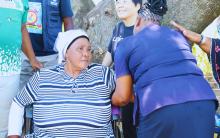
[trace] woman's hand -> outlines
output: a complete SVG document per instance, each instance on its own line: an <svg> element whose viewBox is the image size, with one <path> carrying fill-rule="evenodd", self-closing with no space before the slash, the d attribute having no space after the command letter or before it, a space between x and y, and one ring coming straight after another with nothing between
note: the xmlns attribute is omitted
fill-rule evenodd
<svg viewBox="0 0 220 138"><path fill-rule="evenodd" d="M189 30L185 28L179 24L174 21L171 21L170 24L171 24L175 27L182 32L185 37L192 42L198 44L200 47L205 53L210 54L211 41L212 39L201 35L195 32Z"/></svg>
<svg viewBox="0 0 220 138"><path fill-rule="evenodd" d="M201 35L197 33L191 31L185 28L179 24L174 21L171 21L170 24L172 25L182 32L185 37L191 41L197 44L199 43L201 39Z"/></svg>
<svg viewBox="0 0 220 138"><path fill-rule="evenodd" d="M42 63L40 62L35 58L31 59L30 58L30 63L33 69L34 70L38 70L43 67Z"/></svg>

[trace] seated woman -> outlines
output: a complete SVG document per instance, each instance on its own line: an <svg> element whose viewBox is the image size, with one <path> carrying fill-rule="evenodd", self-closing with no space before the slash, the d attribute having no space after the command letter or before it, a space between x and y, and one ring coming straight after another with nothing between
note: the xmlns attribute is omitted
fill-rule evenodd
<svg viewBox="0 0 220 138"><path fill-rule="evenodd" d="M171 24L181 31L185 37L189 39L191 41L199 45L202 50L209 55L210 55L210 60L212 67L213 75L215 79L219 86L220 86L220 39L218 39L206 37L195 32L189 30L185 28L179 24L173 21L171 21Z"/></svg>
<svg viewBox="0 0 220 138"><path fill-rule="evenodd" d="M38 71L29 81L22 91L14 98L10 111L9 120L9 129L8 134L9 138L18 137L21 135L22 131L23 115L25 106L33 103L33 115L34 127L33 136L39 138L56 138L60 137L64 138L105 138L114 137L111 124L111 104L110 97L115 87L114 76L112 71L107 67L102 66L98 64L90 64L92 55L91 52L91 46L87 34L82 30L70 30L70 31L59 33L58 37L56 41L55 47L59 53L59 61L65 61L53 68Z"/></svg>

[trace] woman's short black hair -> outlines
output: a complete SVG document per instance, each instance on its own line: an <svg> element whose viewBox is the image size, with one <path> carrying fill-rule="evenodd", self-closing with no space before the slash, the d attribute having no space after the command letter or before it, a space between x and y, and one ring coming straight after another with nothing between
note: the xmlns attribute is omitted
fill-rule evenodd
<svg viewBox="0 0 220 138"><path fill-rule="evenodd" d="M142 5L142 0L132 0L132 1L135 5L136 6L138 4Z"/></svg>
<svg viewBox="0 0 220 138"><path fill-rule="evenodd" d="M157 15L162 16L165 14L166 14L167 10L168 10L167 5L167 1L165 0L147 0L147 1L143 6L144 8L144 6L150 10L152 12Z"/></svg>
<svg viewBox="0 0 220 138"><path fill-rule="evenodd" d="M167 10L168 10L167 8L167 4L166 0L146 0L148 1L143 4L138 12L138 15L142 18L144 18L144 20L150 20L154 22L156 22L160 24L161 20L163 19L163 15L166 14Z"/></svg>

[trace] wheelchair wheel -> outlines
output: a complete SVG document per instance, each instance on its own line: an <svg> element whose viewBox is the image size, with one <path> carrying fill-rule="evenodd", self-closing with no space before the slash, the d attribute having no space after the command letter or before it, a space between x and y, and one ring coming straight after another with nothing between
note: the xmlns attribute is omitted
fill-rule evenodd
<svg viewBox="0 0 220 138"><path fill-rule="evenodd" d="M112 120L113 131L115 138L124 138L122 128L122 122L119 120L114 120L113 122Z"/></svg>

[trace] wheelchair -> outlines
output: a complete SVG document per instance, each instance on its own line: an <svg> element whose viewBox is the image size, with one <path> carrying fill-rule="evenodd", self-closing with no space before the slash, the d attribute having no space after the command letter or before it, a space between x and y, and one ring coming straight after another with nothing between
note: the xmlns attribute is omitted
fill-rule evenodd
<svg viewBox="0 0 220 138"><path fill-rule="evenodd" d="M121 112L119 107L112 106L112 125L113 131L115 138L124 138L123 133L122 125Z"/></svg>
<svg viewBox="0 0 220 138"><path fill-rule="evenodd" d="M220 114L218 113L216 113L215 118L215 134L218 136L215 138L220 138Z"/></svg>
<svg viewBox="0 0 220 138"><path fill-rule="evenodd" d="M122 126L122 122L120 113L120 109L116 107L117 108L113 107L112 112L112 125L113 131L115 138L124 138L123 133ZM28 106L25 110L25 118L24 133L24 137L27 138L33 138L33 134L32 136L33 130L33 108L32 106Z"/></svg>

